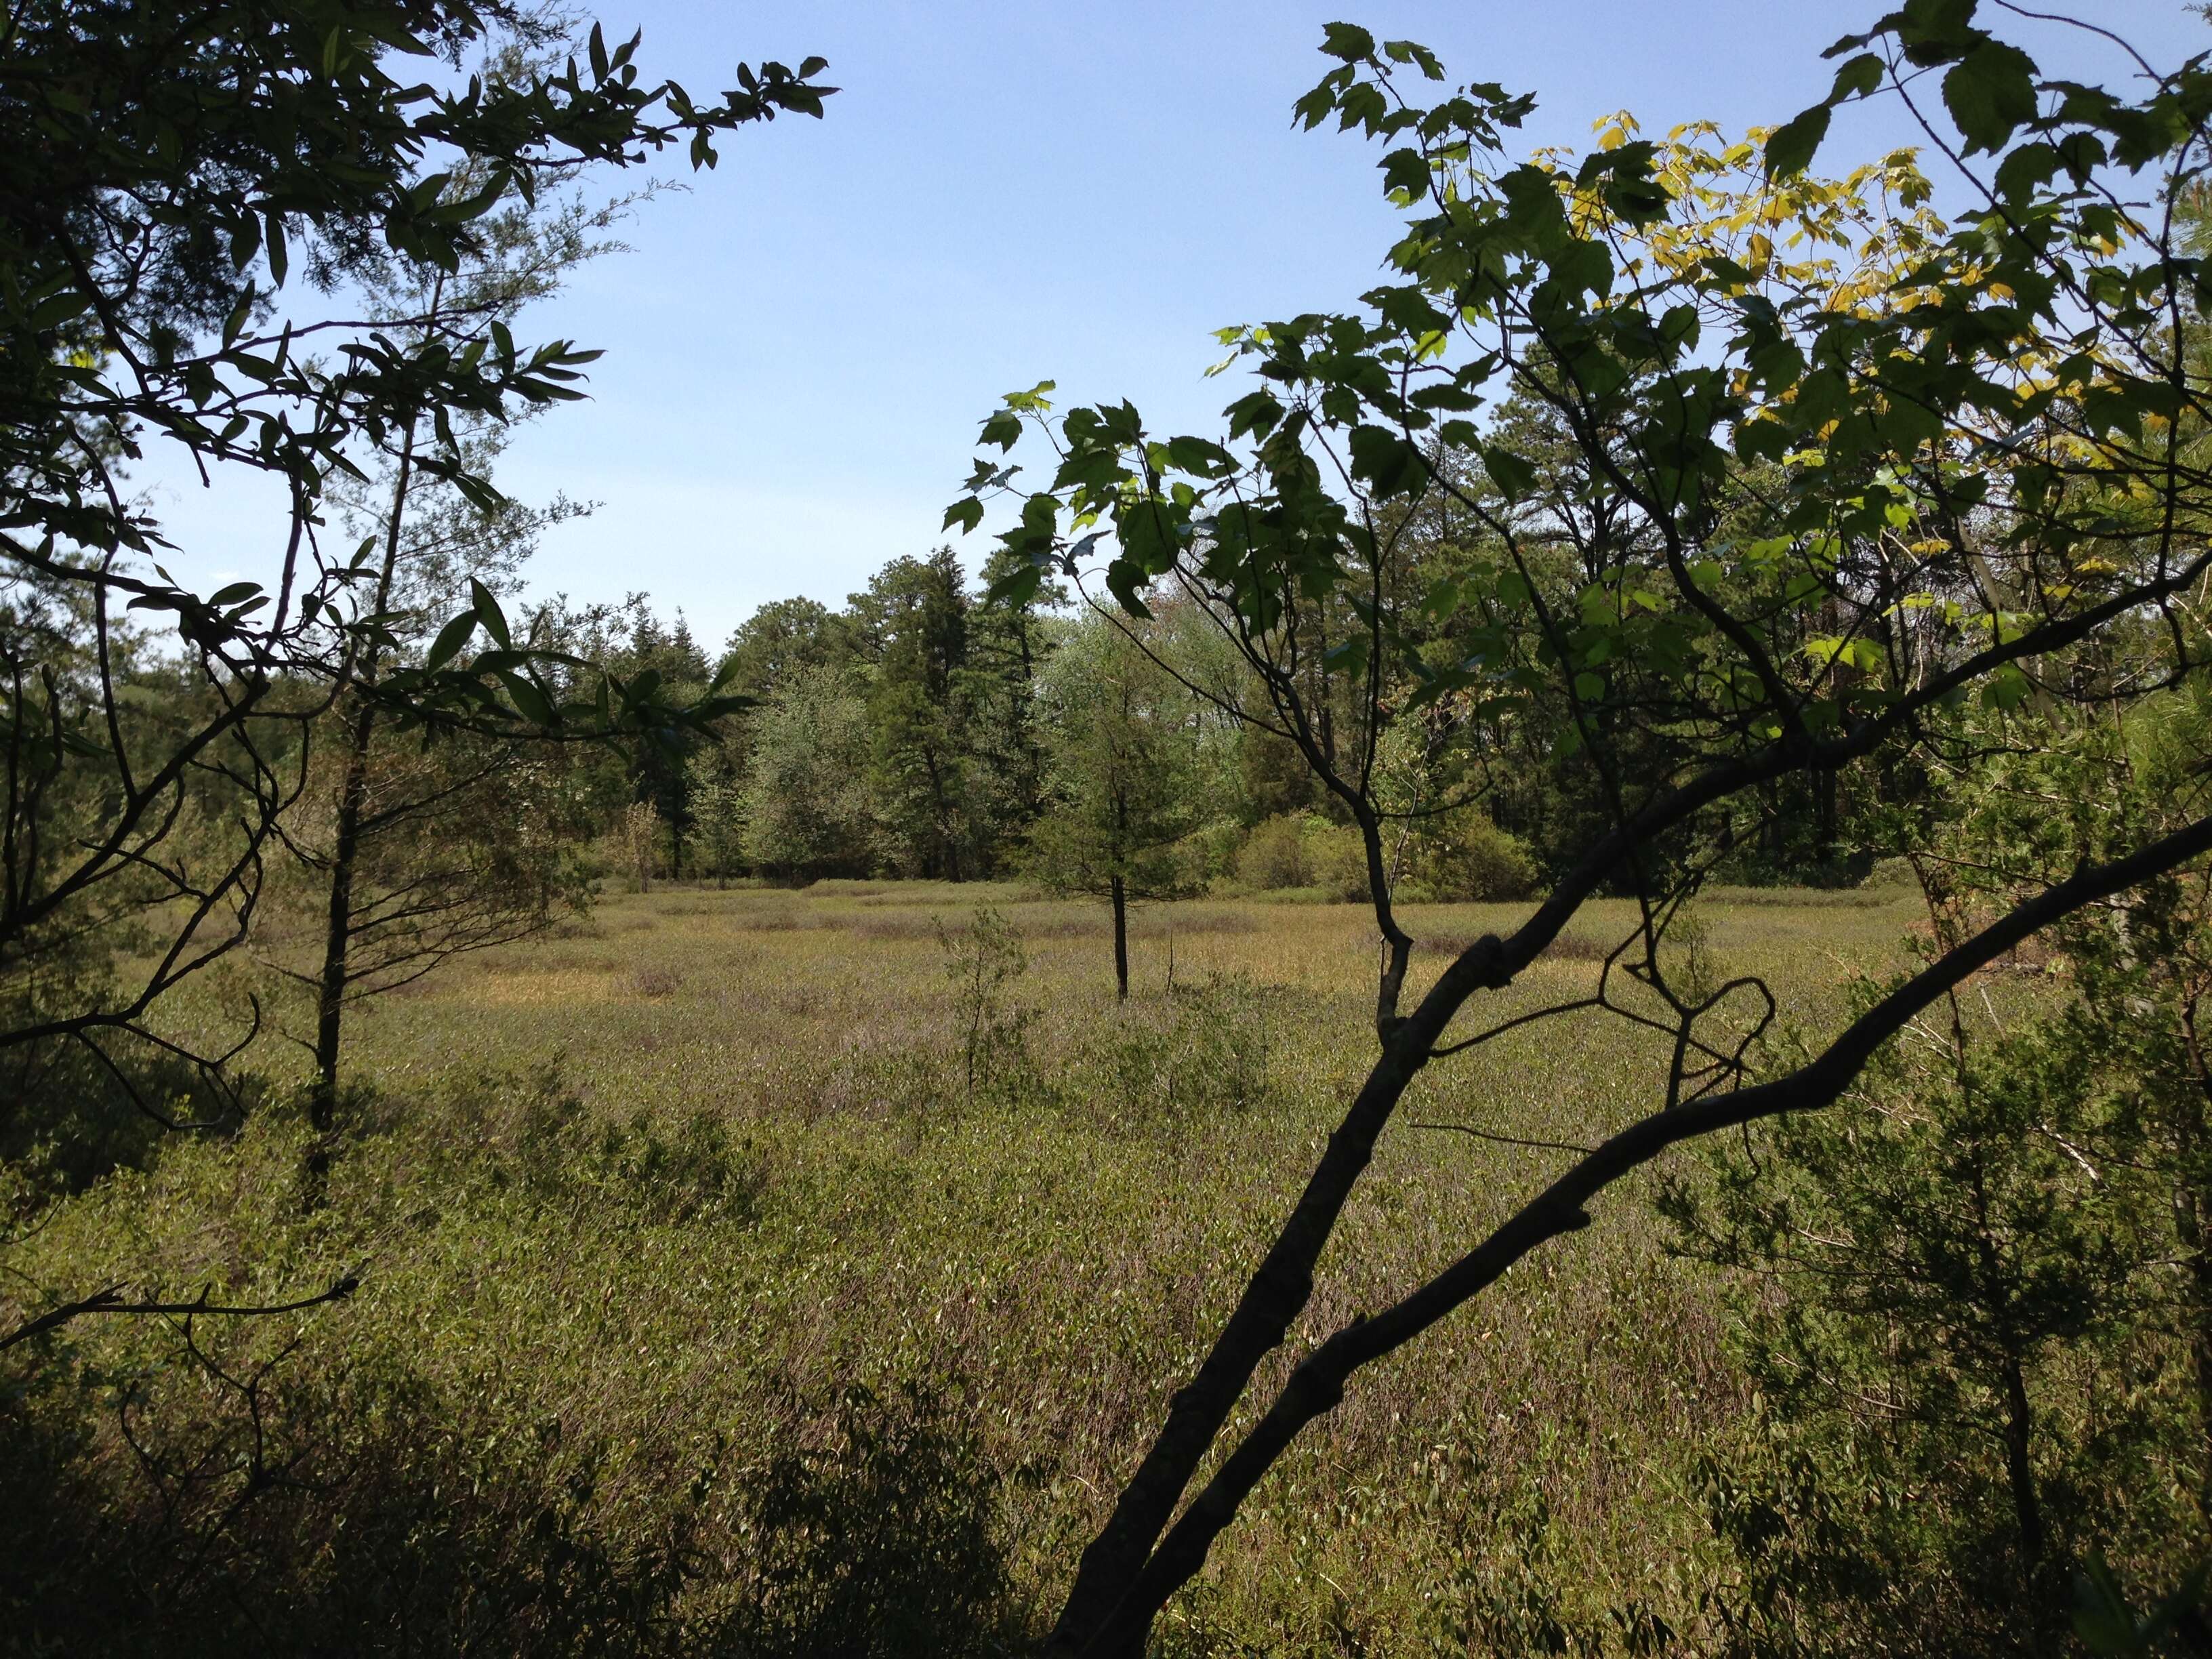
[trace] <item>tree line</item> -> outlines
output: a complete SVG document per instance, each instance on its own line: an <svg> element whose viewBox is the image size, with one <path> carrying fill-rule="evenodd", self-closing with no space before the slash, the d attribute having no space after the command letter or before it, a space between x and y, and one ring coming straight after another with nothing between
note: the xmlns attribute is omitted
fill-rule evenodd
<svg viewBox="0 0 2212 1659"><path fill-rule="evenodd" d="M764 604L711 656L681 617L669 625L640 597L612 617L593 647L617 666L697 694L713 684L746 706L628 765L630 798L653 811L652 871L680 879L907 877L951 881L1032 877L1061 884L1114 866L1149 896L1230 889L1314 888L1362 902L1369 889L1350 814L1285 736L1251 716L1263 694L1256 674L1199 604L1166 586L1149 592L1142 617L1074 595L1065 582L1009 596L1003 555L971 582L949 548L892 559L839 610L804 597ZM1521 897L1571 854L1583 828L1601 811L1584 769L1544 743L1482 759L1490 772L1476 792L1461 715L1425 710L1390 730L1374 763L1403 830L1391 849L1389 884L1411 897L1445 902ZM1863 821L1912 793L1899 779L1772 787L1716 867L1723 880L1848 885L1871 867ZM1300 672L1324 757L1358 741L1368 692L1335 643L1359 640L1358 606L1340 594L1297 602L1295 623L1314 639ZM1439 517L1402 533L1395 577L1407 591L1454 576L1489 552L1480 526ZM1564 501L1580 489L1562 435L1523 402L1505 412L1533 447L1549 441L1562 458L1539 476ZM1465 617L1428 628L1421 647L1443 659L1469 642ZM1398 679L1388 698L1407 702L1419 685ZM623 786L602 785L601 820ZM1118 835L1124 852L1095 848Z"/></svg>

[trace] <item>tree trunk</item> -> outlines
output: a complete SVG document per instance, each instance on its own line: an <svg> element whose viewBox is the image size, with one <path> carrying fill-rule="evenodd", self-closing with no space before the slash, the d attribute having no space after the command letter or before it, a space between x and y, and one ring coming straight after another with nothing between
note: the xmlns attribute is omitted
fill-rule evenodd
<svg viewBox="0 0 2212 1659"><path fill-rule="evenodd" d="M1126 887L1124 878L1118 873L1112 878L1110 885L1114 927L1114 945L1117 987L1117 1000L1126 1001L1128 994L1129 975L1127 931Z"/></svg>
<svg viewBox="0 0 2212 1659"><path fill-rule="evenodd" d="M957 884L963 880L952 808L935 752L925 745L923 757L929 781L932 804L940 844L941 868L945 879Z"/></svg>
<svg viewBox="0 0 2212 1659"><path fill-rule="evenodd" d="M2208 1457L2208 1473L2200 1480L2197 1498L2201 1515L2212 1519L2212 1231L2206 1224L2207 1201L2202 1185L2207 1137L2204 1108L2212 1105L2212 1071L2197 1027L2198 999L2193 995L2183 1001L2180 1022L2187 1054L2197 1085L2195 1098L2178 1109L2175 1122L2177 1181L2172 1199L2177 1237L2185 1251L2193 1296L2191 1352L2200 1426Z"/></svg>
<svg viewBox="0 0 2212 1659"><path fill-rule="evenodd" d="M1117 778L1114 787L1111 854L1115 870L1110 879L1118 1001L1126 1002L1128 993L1128 969L1127 936L1127 889L1122 867L1128 851L1128 805L1127 791Z"/></svg>
<svg viewBox="0 0 2212 1659"><path fill-rule="evenodd" d="M1328 665L1329 647L1328 604L1325 599L1316 604L1316 611L1320 648L1315 658L1315 676L1320 744L1329 771L1334 774L1337 764L1336 741L1334 721L1334 692Z"/></svg>
<svg viewBox="0 0 2212 1659"><path fill-rule="evenodd" d="M345 775L341 792L333 851L319 998L315 1059L316 1072L310 1111L311 1121L317 1133L328 1133L335 1121L351 924L351 895L360 844L360 829L365 802L368 757L374 726L374 708L364 699L349 728Z"/></svg>
<svg viewBox="0 0 2212 1659"><path fill-rule="evenodd" d="M346 770L341 789L332 852L330 892L319 992L314 1080L310 1103L310 1121L319 1133L327 1134L335 1124L351 927L351 895L359 853L370 755L375 725L374 704L362 696L347 730ZM380 613L388 609L396 571L402 525L410 483L416 428L410 421L404 434L375 596L375 610ZM362 684L373 684L378 665L376 650L365 647L356 678ZM328 1158L319 1152L311 1162L311 1175L319 1176Z"/></svg>
<svg viewBox="0 0 2212 1659"><path fill-rule="evenodd" d="M1119 876L1113 878L1113 983L1115 987L1115 1002L1128 1002L1128 889Z"/></svg>
<svg viewBox="0 0 2212 1659"><path fill-rule="evenodd" d="M2030 1455L2033 1423L2021 1364L2017 1356L2008 1355L2004 1367L2007 1413L2005 1429L2008 1474L2021 1539L2023 1555L2030 1566L2039 1561L2045 1548L2045 1533L2038 1492Z"/></svg>

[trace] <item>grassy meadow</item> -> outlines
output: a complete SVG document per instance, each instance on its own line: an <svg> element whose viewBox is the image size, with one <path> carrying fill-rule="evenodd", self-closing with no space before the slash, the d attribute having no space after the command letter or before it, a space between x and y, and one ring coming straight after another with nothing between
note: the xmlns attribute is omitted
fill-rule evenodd
<svg viewBox="0 0 2212 1659"><path fill-rule="evenodd" d="M551 1641L542 1583L557 1570L641 1604L695 1651L841 1651L822 1632L914 1613L946 1650L1010 1650L1046 1616L1082 1542L1279 1221L1371 1054L1372 919L1353 906L1206 900L1143 909L1133 925L1132 1000L1116 1007L1104 910L1002 887L826 882L800 891L682 886L612 896L556 933L457 963L356 1016L350 1060L358 1086L319 1203L301 1200L307 1129L280 1085L304 1067L272 1038L257 1052L277 1086L240 1134L185 1146L63 1207L14 1260L35 1281L280 1296L360 1273L350 1300L278 1321L198 1322L195 1336L232 1381L161 1363L180 1339L163 1321L80 1322L68 1357L110 1404L84 1425L54 1383L50 1431L85 1437L113 1479L96 1535L52 1541L55 1551L118 1549L171 1527L241 1584L313 1582L298 1620L389 1620L458 1596L490 1652ZM1639 1186L1426 1340L1370 1371L1265 1486L1160 1632L1166 1654L1517 1652L1565 1634L1626 1650L1654 1620L1693 1631L1717 1567L1695 1480L1698 1456L1737 1431L1745 1403L1711 1271L1675 1260ZM1430 1070L1391 1128L1330 1249L1299 1343L1410 1287L1499 1219L1565 1156L1414 1125L1449 1121L1534 1140L1583 1141L1650 1105L1663 1052L1619 1018L1586 1013L1530 1026ZM1715 972L1767 975L1785 1028L1824 1029L1853 974L1896 960L1914 909L1894 890L1721 892L1704 899L1696 933ZM1601 902L1490 1014L1587 994L1629 910ZM984 904L1017 932L1026 964L980 1007L955 969ZM1518 907L1415 908L1416 979ZM225 1507L250 1488L273 1520Z"/></svg>

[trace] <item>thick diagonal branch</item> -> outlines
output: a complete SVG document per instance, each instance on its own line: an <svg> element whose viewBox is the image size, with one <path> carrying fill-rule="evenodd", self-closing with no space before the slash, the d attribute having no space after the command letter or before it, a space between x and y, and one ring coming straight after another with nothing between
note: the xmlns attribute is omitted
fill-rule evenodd
<svg viewBox="0 0 2212 1659"><path fill-rule="evenodd" d="M1159 1607L1202 1566L1212 1540L1233 1518L1241 1503L1308 1422L1334 1408L1352 1371L1411 1340L1498 1280L1511 1266L1553 1237L1589 1224L1588 1201L1675 1145L1759 1120L1826 1108L1840 1097L1878 1049L1924 1009L2039 930L2080 909L2212 851L2212 817L2207 816L2118 861L2087 867L2021 903L1885 996L1807 1065L1774 1080L1648 1115L1607 1139L1566 1171L1474 1249L1394 1306L1340 1329L1297 1366L1264 1414L1168 1533L1097 1634L1073 1652L1117 1655L1135 1651Z"/></svg>

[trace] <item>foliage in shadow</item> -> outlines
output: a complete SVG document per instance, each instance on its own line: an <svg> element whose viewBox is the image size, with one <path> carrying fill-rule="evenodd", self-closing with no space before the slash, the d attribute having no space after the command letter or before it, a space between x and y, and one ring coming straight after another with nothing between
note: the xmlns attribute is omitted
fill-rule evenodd
<svg viewBox="0 0 2212 1659"><path fill-rule="evenodd" d="M887 1659L921 1653L959 1656L1004 1651L1015 1632L997 1521L1000 1482L974 1431L939 1393L909 1382L882 1395L858 1383L843 1389L816 1442L784 1449L744 1494L739 1506L750 1567L750 1595L721 1629L717 1650L772 1659Z"/></svg>

